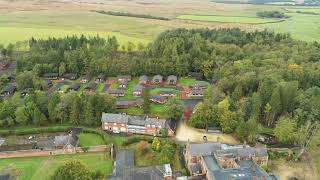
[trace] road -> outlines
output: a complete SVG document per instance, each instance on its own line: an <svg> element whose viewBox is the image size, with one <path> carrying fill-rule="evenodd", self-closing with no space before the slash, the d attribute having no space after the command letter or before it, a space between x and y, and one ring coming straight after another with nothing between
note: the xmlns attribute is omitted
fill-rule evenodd
<svg viewBox="0 0 320 180"><path fill-rule="evenodd" d="M181 122L178 126L176 133L175 139L179 142L187 142L188 140L191 142L195 142L197 143L204 142L203 137L204 136L206 136L209 142L217 142L218 138L219 140L219 142L223 143L232 144L236 144L237 142L237 140L233 137L230 135L225 134L221 133L208 133L204 130L196 129L188 126L183 122Z"/></svg>

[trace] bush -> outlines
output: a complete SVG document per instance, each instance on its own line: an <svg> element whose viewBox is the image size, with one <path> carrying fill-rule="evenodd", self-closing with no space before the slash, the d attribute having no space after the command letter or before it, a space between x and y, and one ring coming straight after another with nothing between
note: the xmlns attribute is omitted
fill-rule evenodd
<svg viewBox="0 0 320 180"><path fill-rule="evenodd" d="M149 143L152 143L153 139L151 137L143 136L132 136L128 138L122 143L122 146L127 146L131 144L140 142L141 141L145 141Z"/></svg>

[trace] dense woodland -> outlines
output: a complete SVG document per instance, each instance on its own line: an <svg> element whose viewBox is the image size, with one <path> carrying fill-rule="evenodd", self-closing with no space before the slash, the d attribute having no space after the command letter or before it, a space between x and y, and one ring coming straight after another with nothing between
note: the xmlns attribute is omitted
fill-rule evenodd
<svg viewBox="0 0 320 180"><path fill-rule="evenodd" d="M94 75L101 73L111 76L126 74L136 76L144 74L151 75L157 74L185 76L189 71L202 72L208 81L213 82L212 86L208 90L205 100L197 106L188 124L198 128L220 127L226 133L236 133L241 140L252 141L256 133L263 127L275 128L275 135L283 142L295 142L307 147L316 144L315 134L320 135L319 125L320 117L320 44L316 42L310 43L293 40L289 34L277 34L269 31L253 32L245 32L238 29L221 29L217 30L199 29L195 30L177 29L164 32L152 43L147 46L130 44L120 47L115 37L104 39L99 37L87 38L83 36L79 37L68 37L61 39L52 38L48 40L30 40L30 51L17 59L17 77L18 89L21 79L28 79L30 83L22 86L38 89L37 80L43 73L54 72L61 74L68 72L80 75L87 73ZM16 124L28 122L39 124L33 116L40 116L37 110L30 110L36 106L41 113L42 119L49 121L68 121L81 124L96 124L100 116L94 113L102 110L112 111L111 103L113 98L106 97L100 110L96 111L95 102L101 100L93 95L80 97L74 94L64 96L52 95L47 97L39 95L29 97L21 103L17 100L9 100L0 104L0 117L6 126L9 122ZM28 120L22 119L25 113L29 113ZM299 137L304 139L293 138L296 132L300 133ZM77 118L74 112L83 112ZM96 120L88 122L87 116ZM50 103L59 105L50 108ZM87 115L91 113L95 116Z"/></svg>

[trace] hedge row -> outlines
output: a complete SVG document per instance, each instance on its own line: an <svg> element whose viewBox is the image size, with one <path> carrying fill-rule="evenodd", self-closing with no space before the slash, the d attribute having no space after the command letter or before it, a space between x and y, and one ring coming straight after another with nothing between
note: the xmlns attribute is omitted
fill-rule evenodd
<svg viewBox="0 0 320 180"><path fill-rule="evenodd" d="M57 126L53 127L48 127L30 128L20 129L0 130L0 134L1 136L18 135L27 135L34 134L49 133L60 132L64 132L68 131L73 127L71 126Z"/></svg>

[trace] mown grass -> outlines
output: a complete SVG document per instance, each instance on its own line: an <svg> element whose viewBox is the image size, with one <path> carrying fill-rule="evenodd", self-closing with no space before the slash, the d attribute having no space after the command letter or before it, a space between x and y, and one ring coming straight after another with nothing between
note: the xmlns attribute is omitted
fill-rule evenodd
<svg viewBox="0 0 320 180"><path fill-rule="evenodd" d="M58 167L71 160L78 160L82 162L88 166L91 171L99 170L106 175L112 174L113 163L111 158L106 155L106 153L81 153L83 154L65 155L61 155L45 157L30 157L16 158L0 159L0 169L8 167L12 167L16 171L18 176L20 180L36 180L41 179L46 180L50 178Z"/></svg>
<svg viewBox="0 0 320 180"><path fill-rule="evenodd" d="M102 92L104 90L105 84L99 83L98 85L97 83L96 92Z"/></svg>
<svg viewBox="0 0 320 180"><path fill-rule="evenodd" d="M129 100L136 99L136 98L133 94L133 90L135 85L137 85L138 81L138 80L139 79L136 78L132 79L132 80L128 82L128 86L125 91L125 96L120 99L124 99Z"/></svg>
<svg viewBox="0 0 320 180"><path fill-rule="evenodd" d="M93 146L104 145L105 143L103 139L98 134L88 133L81 133L78 137L79 139L79 143L81 147L88 147Z"/></svg>
<svg viewBox="0 0 320 180"><path fill-rule="evenodd" d="M230 16L212 15L198 15L194 14L196 15L181 15L176 18L181 19L187 20L202 21L217 22L228 23L235 23L254 24L273 23L280 21L277 19L270 19L254 17L235 16Z"/></svg>

